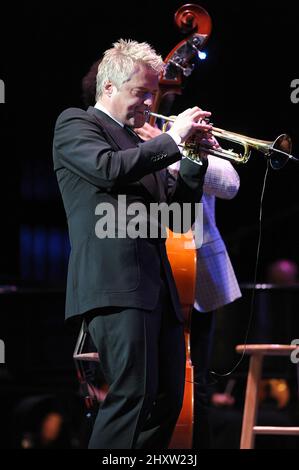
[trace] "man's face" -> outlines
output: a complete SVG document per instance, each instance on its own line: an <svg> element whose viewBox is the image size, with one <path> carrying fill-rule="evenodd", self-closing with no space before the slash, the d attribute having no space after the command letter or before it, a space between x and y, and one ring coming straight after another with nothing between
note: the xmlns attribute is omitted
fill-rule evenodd
<svg viewBox="0 0 299 470"><path fill-rule="evenodd" d="M135 69L129 80L121 85L121 87L117 90L115 86L111 85L113 89L109 102L109 111L113 117L124 124L133 127L138 128L143 126L147 117L144 112L150 109L153 103L154 96L158 89L158 78L157 74L147 67L141 64L136 64Z"/></svg>

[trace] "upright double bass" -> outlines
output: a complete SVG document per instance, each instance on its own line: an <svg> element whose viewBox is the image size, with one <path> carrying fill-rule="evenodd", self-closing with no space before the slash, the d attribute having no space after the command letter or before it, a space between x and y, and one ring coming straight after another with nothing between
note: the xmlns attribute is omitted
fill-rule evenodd
<svg viewBox="0 0 299 470"><path fill-rule="evenodd" d="M170 443L170 448L179 448L184 449L192 447L193 427L193 402L194 390L193 369L190 354L190 316L194 301L196 272L196 251L191 228L188 233L176 237L169 231L166 243L167 253L175 279L185 320L186 366L185 388L183 406ZM159 91L156 96L152 111L168 114L175 97L182 94L182 87L186 78L190 76L194 68L200 52L208 40L212 27L211 19L206 10L196 4L187 4L182 6L175 12L174 19L180 31L187 36L169 52L165 60L165 69L159 81ZM155 125L155 117L151 116L149 124Z"/></svg>

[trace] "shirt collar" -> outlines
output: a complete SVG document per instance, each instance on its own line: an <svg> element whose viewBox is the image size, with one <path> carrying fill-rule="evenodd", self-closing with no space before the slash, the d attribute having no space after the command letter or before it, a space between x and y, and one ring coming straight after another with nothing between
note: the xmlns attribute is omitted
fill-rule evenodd
<svg viewBox="0 0 299 470"><path fill-rule="evenodd" d="M112 116L108 111L101 103L97 102L94 107L97 109L98 109L109 116L112 119L116 122L122 127L124 127L124 124L119 121Z"/></svg>

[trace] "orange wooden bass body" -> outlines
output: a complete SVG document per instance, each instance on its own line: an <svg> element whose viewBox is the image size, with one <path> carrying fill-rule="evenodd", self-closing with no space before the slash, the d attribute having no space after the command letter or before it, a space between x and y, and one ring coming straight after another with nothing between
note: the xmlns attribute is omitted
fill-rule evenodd
<svg viewBox="0 0 299 470"><path fill-rule="evenodd" d="M194 381L192 364L190 356L190 337L189 333L190 329L190 315L194 300L195 288L196 262L196 252L192 232L191 230L185 234L180 234L180 238L174 238L172 232L170 232L166 242L167 253L175 279L183 312L185 321L186 368L185 379L185 386L183 406L177 423L170 443L170 448L176 448L187 449L192 447L193 425L193 404L194 400L193 393L193 383Z"/></svg>

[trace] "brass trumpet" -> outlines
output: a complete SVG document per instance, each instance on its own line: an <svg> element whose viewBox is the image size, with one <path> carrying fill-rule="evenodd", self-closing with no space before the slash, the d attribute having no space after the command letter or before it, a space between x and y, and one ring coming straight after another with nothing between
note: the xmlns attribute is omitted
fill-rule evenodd
<svg viewBox="0 0 299 470"><path fill-rule="evenodd" d="M243 154L237 152L232 149L215 149L207 145L199 144L196 140L196 135L194 141L186 142L183 146L183 154L194 160L198 160L200 157L200 152L202 151L211 155L238 163L247 163L250 157L252 148L262 153L268 158L270 159L270 164L273 169L281 169L287 162L290 159L298 162L299 160L291 154L292 148L292 142L290 137L286 134L279 135L273 142L251 138L237 133L224 130L220 128L213 127L211 134L217 138L226 140L242 146L244 149ZM149 114L165 121L162 130L164 133L167 129L167 123L175 121L177 116L168 116L151 112Z"/></svg>

